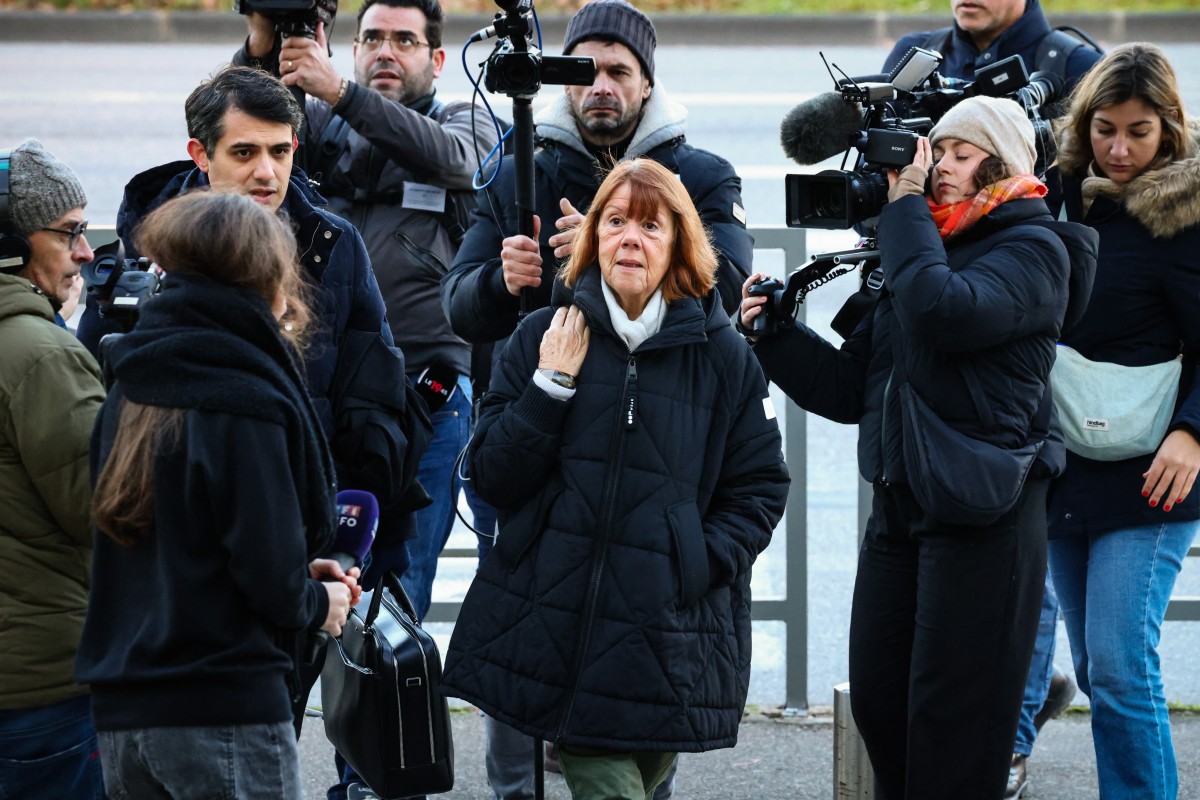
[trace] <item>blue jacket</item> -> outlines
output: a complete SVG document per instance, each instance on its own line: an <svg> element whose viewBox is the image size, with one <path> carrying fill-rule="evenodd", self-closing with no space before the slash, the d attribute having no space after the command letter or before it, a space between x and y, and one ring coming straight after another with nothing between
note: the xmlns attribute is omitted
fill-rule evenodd
<svg viewBox="0 0 1200 800"><path fill-rule="evenodd" d="M511 514L466 596L446 658L443 686L495 717L530 734L571 744L629 750L699 751L734 746L746 697L750 664L750 573L782 513L789 484L777 423L767 404L767 386L751 353L732 328L715 295L670 302L661 330L631 353L612 328L596 267L581 278L573 300L585 313L592 336L573 399L556 401L532 383L541 338L555 312L543 308L526 318L505 348L484 403L470 461L480 497Z"/></svg>
<svg viewBox="0 0 1200 800"><path fill-rule="evenodd" d="M1200 353L1200 263L1196 262L1200 247L1200 157L1190 157L1144 173L1121 187L1103 180L1099 192L1085 210L1080 176L1063 176L1068 218L1081 221L1099 232L1100 253L1092 295L1084 318L1064 336L1063 341L1089 359L1137 367L1164 362L1183 352L1184 364L1176 412L1169 429L1186 429L1200 439L1200 385L1195 364ZM1094 461L1068 452L1066 473L1052 485L1050 497L1050 536L1093 534L1127 527L1200 518L1200 492L1195 489L1167 515L1141 497L1142 475L1149 467L1155 454L1114 462ZM1200 128L1192 125L1193 153L1200 147Z"/></svg>
<svg viewBox="0 0 1200 800"><path fill-rule="evenodd" d="M1052 222L1044 201L1037 199L1010 200L980 219L970 229L943 244L923 196L908 195L886 205L880 217L880 240L884 243L882 265L887 281L874 311L838 350L802 324L760 340L754 348L769 378L802 408L838 422L859 423L859 471L866 481L906 483L897 362L918 394L951 427L973 438L1011 449L1044 438L1035 476L1050 477L1061 471L1065 450L1053 424L1038 429L1039 409L1049 401L1049 374L1064 321L1076 312L1069 290L1073 271L1089 272L1095 268L1095 238L1084 226L1065 224L1056 232L1043 225ZM978 465L962 464L967 475Z"/></svg>
<svg viewBox="0 0 1200 800"><path fill-rule="evenodd" d="M362 238L350 223L316 206L324 205L324 199L309 187L302 172L294 169L280 213L289 217L296 233L300 262L315 294L313 334L304 355L308 388L327 438L333 435L333 416L330 402L340 343L346 329L378 331L389 346L394 342L386 321L384 305ZM117 219L117 232L125 246L126 258L138 257L133 235L142 219L165 202L189 190L208 186L208 177L189 161L179 161L153 168L134 177L127 185ZM79 324L78 339L96 356L101 336L121 330L117 323L102 318L91 301ZM401 371L404 364L396 349Z"/></svg>
<svg viewBox="0 0 1200 800"><path fill-rule="evenodd" d="M935 47L945 58L938 71L942 76L973 81L977 70L1014 55L1020 55L1030 74L1037 70L1037 54L1039 46L1051 29L1038 0L1027 0L1025 13L984 50L980 51L968 32L963 30L955 23L945 45ZM1081 77L1102 57L1089 46L1082 46L1071 53L1066 65L1067 82L1060 96L1065 98ZM915 46L926 46L932 31L924 31L906 35L898 40L885 61L883 73L891 72L902 56Z"/></svg>

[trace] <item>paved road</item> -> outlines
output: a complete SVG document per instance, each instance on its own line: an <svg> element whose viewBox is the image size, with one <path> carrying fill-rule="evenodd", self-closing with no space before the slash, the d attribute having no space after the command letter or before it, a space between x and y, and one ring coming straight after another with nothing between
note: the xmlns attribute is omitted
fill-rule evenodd
<svg viewBox="0 0 1200 800"><path fill-rule="evenodd" d="M193 44L94 43L83 41L37 44L0 41L0 143L35 135L78 170L91 198L89 215L95 224L113 222L124 182L136 172L169 160L186 158L182 102L200 78L228 59L239 43L233 34L227 42ZM743 178L745 203L752 225L783 223L783 176L796 168L780 152L777 130L780 119L794 104L829 85L815 46L673 45L664 34L656 59L659 84L690 108L690 141L730 158ZM808 465L809 651L809 703L829 704L831 686L845 678L846 627L854 568L857 482L854 463L855 430L810 416ZM1200 704L1200 673L1193 666L1200 639L1200 624L1166 623L1163 650L1168 697L1181 703ZM750 702L765 705L783 703L782 623L758 623ZM1164 46L1178 71L1190 109L1200 109L1200 44L1171 44ZM753 587L758 598L783 594L783 542L780 536L760 560ZM853 75L874 72L883 55L879 47L831 45L822 48L828 58ZM809 321L822 331L852 285L848 278L813 293L807 310ZM471 577L470 563L446 564L435 588L436 600L460 597ZM449 61L440 85L443 95L467 96L470 87L456 53ZM811 234L811 249L834 249L852 238L838 232ZM1188 563L1180 590L1200 596L1200 564ZM349 73L349 49L339 47L334 62ZM487 48L479 44L469 53L472 66L486 56ZM775 271L785 268L780 259L760 258L760 265ZM471 546L470 535L460 528L455 535L456 546ZM1060 636L1059 665L1068 666L1066 639ZM559 89L547 87L539 104ZM63 15L61 25L71 26L71 16ZM434 626L443 637L449 629Z"/></svg>

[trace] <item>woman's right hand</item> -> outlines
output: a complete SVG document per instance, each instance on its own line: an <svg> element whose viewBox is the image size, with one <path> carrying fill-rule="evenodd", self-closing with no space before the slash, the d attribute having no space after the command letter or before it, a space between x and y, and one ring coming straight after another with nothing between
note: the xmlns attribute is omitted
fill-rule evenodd
<svg viewBox="0 0 1200 800"><path fill-rule="evenodd" d="M582 311L576 306L558 308L549 327L544 333L540 347L538 368L555 370L574 377L578 376L586 355L590 339L590 331Z"/></svg>
<svg viewBox="0 0 1200 800"><path fill-rule="evenodd" d="M889 184L888 201L892 202L908 194L924 195L931 168L933 162L931 146L927 137L918 137L913 162L899 171L892 169L886 170Z"/></svg>
<svg viewBox="0 0 1200 800"><path fill-rule="evenodd" d="M321 583L328 595L329 606L325 622L320 628L334 637L340 636L348 617L351 605L351 596L352 592L349 586L341 582L329 581Z"/></svg>
<svg viewBox="0 0 1200 800"><path fill-rule="evenodd" d="M752 321L766 311L763 307L768 298L764 296L749 297L749 288L763 280L768 279L772 276L762 273L753 273L744 283L742 289L742 300L739 313L742 330L749 331L752 327ZM747 337L753 341L756 337Z"/></svg>

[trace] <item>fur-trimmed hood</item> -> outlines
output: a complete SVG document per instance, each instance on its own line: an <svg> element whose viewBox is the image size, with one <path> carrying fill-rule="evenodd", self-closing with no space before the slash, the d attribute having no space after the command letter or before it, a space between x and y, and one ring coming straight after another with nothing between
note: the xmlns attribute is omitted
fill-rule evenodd
<svg viewBox="0 0 1200 800"><path fill-rule="evenodd" d="M1081 182L1081 193L1085 211L1096 196L1108 197L1118 202L1157 239L1168 238L1200 223L1200 120L1188 120L1190 152L1188 157L1176 160L1159 169L1149 170L1125 184L1119 184L1093 173L1094 163Z"/></svg>
<svg viewBox="0 0 1200 800"><path fill-rule="evenodd" d="M684 135L686 131L687 109L669 97L661 82L655 84L649 98L644 105L642 116L622 160L629 160L645 154L661 144ZM569 105L569 99L565 93L550 106L539 112L535 118L537 136L564 144L592 158L580 135Z"/></svg>

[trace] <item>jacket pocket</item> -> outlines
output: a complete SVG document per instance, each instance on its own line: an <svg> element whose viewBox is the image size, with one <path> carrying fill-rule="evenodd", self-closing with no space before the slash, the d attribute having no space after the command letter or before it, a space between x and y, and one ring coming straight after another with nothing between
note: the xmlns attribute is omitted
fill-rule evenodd
<svg viewBox="0 0 1200 800"><path fill-rule="evenodd" d="M707 550L704 539L703 527L698 508L694 501L685 501L668 508L667 515L676 555L675 559L680 588L679 605L684 608L693 605L707 593L710 579Z"/></svg>
<svg viewBox="0 0 1200 800"><path fill-rule="evenodd" d="M501 527L496 538L494 549L504 563L514 569L522 562L539 539L545 528L549 513L564 490L562 483L556 480L517 512L508 522Z"/></svg>
<svg viewBox="0 0 1200 800"><path fill-rule="evenodd" d="M447 263L432 251L420 246L401 230L396 230L393 235L400 243L404 250L408 252L418 264L431 274L434 279L439 281L448 271Z"/></svg>

